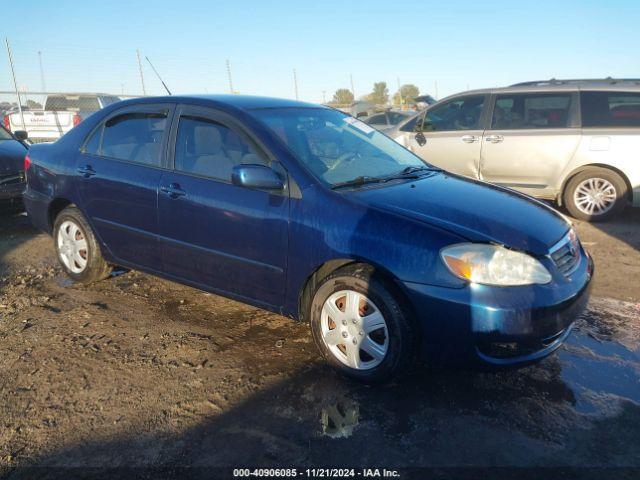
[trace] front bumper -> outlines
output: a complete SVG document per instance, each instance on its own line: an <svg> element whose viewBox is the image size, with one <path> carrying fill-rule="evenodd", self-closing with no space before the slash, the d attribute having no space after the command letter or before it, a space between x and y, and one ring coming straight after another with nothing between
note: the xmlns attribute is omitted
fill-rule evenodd
<svg viewBox="0 0 640 480"><path fill-rule="evenodd" d="M588 303L593 267L592 259L583 253L579 266L570 276L546 285L534 285L518 287L499 287L471 284L461 288L449 288L404 282L405 286L422 330L423 356L427 361L460 364L472 363L497 366L523 365L540 360L559 348L570 333L573 323Z"/></svg>

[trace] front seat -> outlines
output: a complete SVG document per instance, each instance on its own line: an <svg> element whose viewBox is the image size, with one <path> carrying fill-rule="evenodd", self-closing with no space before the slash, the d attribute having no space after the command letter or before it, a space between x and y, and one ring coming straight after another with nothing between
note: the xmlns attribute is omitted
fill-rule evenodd
<svg viewBox="0 0 640 480"><path fill-rule="evenodd" d="M234 161L224 153L221 134L215 125L199 125L194 128L194 148L195 160L193 166L193 173L225 180L230 182L232 169L234 165Z"/></svg>

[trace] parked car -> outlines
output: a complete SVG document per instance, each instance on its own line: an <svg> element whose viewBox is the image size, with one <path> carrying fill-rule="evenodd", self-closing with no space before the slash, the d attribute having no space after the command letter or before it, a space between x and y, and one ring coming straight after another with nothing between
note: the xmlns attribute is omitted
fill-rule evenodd
<svg viewBox="0 0 640 480"><path fill-rule="evenodd" d="M28 148L24 141L26 138L26 132L16 132L15 135L0 126L0 207L5 208L22 207L22 194L25 188L24 163Z"/></svg>
<svg viewBox="0 0 640 480"><path fill-rule="evenodd" d="M377 113L361 119L363 121L380 131L385 132L390 130L395 126L403 122L413 115L413 112L397 111L389 111Z"/></svg>
<svg viewBox="0 0 640 480"><path fill-rule="evenodd" d="M466 179L430 166L391 139L362 122L334 109L295 101L231 95L214 96L174 96L131 100L105 108L54 143L30 147L25 204L35 226L53 234L55 252L68 275L79 283L106 278L114 264L134 268L311 323L315 343L330 364L346 374L365 381L381 381L408 371L417 353L432 360L476 361L489 365L522 365L541 359L557 349L568 336L574 320L587 301L593 265L568 222L551 208L514 191Z"/></svg>
<svg viewBox="0 0 640 480"><path fill-rule="evenodd" d="M431 106L426 112L402 124L388 134L427 161L451 172L515 189L538 198L555 201L559 205L564 205L573 217L588 221L603 221L611 219L629 203L636 207L640 207L640 164L637 153L640 149L640 80L560 80L522 83L511 87L471 91L451 96Z"/></svg>
<svg viewBox="0 0 640 480"><path fill-rule="evenodd" d="M105 94L56 94L47 96L43 110L33 110L23 111L22 115L17 111L4 116L4 127L8 130L13 131L22 130L27 131L30 141L34 143L49 142L55 141L91 114L107 106L120 101L118 97Z"/></svg>

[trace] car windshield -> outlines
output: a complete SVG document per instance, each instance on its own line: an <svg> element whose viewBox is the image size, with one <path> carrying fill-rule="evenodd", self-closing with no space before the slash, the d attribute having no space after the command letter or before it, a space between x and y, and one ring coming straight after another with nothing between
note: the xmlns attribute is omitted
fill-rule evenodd
<svg viewBox="0 0 640 480"><path fill-rule="evenodd" d="M0 128L0 141L5 140L12 140L12 136L5 130L2 128Z"/></svg>
<svg viewBox="0 0 640 480"><path fill-rule="evenodd" d="M276 108L253 110L254 115L264 122L292 151L314 176L327 185L333 186L350 182L359 179L383 179L428 166L423 161L391 139L363 122L336 110L319 108Z"/></svg>

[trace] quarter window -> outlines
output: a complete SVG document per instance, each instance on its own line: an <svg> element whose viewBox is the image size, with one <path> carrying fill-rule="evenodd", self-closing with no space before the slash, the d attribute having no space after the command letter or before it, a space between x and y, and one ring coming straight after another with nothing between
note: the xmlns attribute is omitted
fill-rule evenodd
<svg viewBox="0 0 640 480"><path fill-rule="evenodd" d="M471 96L455 99L427 110L422 126L422 131L444 131L473 130L479 128L484 103L485 95L481 96Z"/></svg>
<svg viewBox="0 0 640 480"><path fill-rule="evenodd" d="M182 172L209 177L226 181L230 181L233 167L240 164L251 164L268 165L269 162L265 155L254 146L242 135L222 124L210 119L192 116L182 116L179 123L176 142L175 161L175 169Z"/></svg>
<svg viewBox="0 0 640 480"><path fill-rule="evenodd" d="M640 92L617 92L594 91L590 92L581 92L581 101L582 123L583 127L640 127Z"/></svg>
<svg viewBox="0 0 640 480"><path fill-rule="evenodd" d="M163 112L151 113L132 112L119 115L108 120L104 126L99 154L109 157L152 166L161 166L161 148L163 136L165 130L167 114Z"/></svg>
<svg viewBox="0 0 640 480"><path fill-rule="evenodd" d="M567 127L571 102L571 93L565 94L525 94L501 95L497 97L492 118L492 129L526 129L559 128Z"/></svg>

